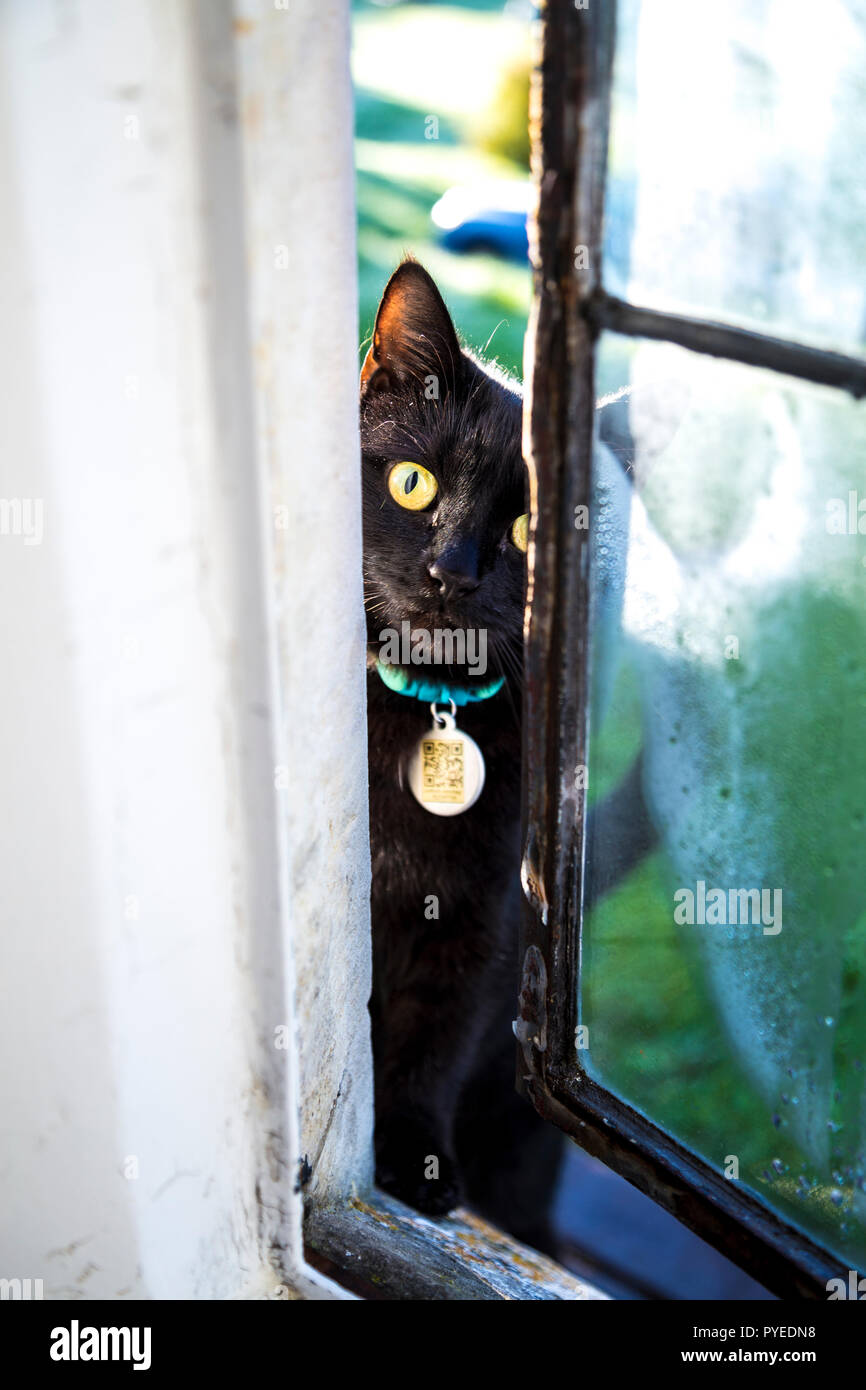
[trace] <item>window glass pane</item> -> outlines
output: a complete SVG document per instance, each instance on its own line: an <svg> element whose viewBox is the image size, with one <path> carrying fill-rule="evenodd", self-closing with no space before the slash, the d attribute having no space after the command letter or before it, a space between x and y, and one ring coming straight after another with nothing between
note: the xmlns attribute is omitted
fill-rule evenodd
<svg viewBox="0 0 866 1390"><path fill-rule="evenodd" d="M853 1263L866 1262L866 470L866 406L833 392L676 348L606 336L600 342L601 383L630 382L631 397L602 407L595 460L589 798L596 807L642 754L644 796L659 837L658 848L586 915L582 958L581 1021L589 1030L581 1062L593 1076ZM622 852L614 838L589 835L586 882L602 882ZM611 451L633 466L631 489Z"/></svg>
<svg viewBox="0 0 866 1390"><path fill-rule="evenodd" d="M862 164L866 139L866 2L859 0L729 0L724 4L697 3L693 0L620 0L617 58L611 133L605 276L610 291L652 307L739 322L771 333L860 353L866 344L866 281L862 266L866 239L866 183Z"/></svg>

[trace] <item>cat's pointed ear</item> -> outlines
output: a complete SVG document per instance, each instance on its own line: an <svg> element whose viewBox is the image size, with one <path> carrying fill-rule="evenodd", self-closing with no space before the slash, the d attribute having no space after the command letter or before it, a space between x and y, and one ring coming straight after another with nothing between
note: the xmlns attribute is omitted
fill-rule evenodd
<svg viewBox="0 0 866 1390"><path fill-rule="evenodd" d="M390 390L413 381L431 400L443 397L456 383L460 369L461 356L456 332L445 304L432 278L422 266L413 260L407 260L400 265L390 278L378 309L372 342L362 368L360 385L362 399L369 391Z"/></svg>

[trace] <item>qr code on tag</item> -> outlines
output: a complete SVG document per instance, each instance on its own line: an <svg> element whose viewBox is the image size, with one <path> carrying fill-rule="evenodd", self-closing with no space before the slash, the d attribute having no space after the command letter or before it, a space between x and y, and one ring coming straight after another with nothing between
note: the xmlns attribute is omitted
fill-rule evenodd
<svg viewBox="0 0 866 1390"><path fill-rule="evenodd" d="M428 739L422 741L422 800L437 803L461 803L465 798L464 793L465 779L464 746L461 740Z"/></svg>

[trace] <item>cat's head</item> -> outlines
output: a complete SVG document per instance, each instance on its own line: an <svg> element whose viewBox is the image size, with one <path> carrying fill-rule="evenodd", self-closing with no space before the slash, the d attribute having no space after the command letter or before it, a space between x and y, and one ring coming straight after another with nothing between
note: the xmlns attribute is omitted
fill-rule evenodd
<svg viewBox="0 0 866 1390"><path fill-rule="evenodd" d="M453 323L432 278L417 262L408 259L396 269L384 292L361 376L361 431L363 483L364 577L370 650L378 646L380 633L409 621L413 630L484 629L493 675L519 659L525 586L526 480L521 450L522 401L518 388L497 379L460 348Z"/></svg>

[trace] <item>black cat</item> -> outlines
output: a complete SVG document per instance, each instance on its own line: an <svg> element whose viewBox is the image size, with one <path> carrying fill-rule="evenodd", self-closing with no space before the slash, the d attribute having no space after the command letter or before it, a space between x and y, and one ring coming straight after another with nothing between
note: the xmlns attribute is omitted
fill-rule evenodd
<svg viewBox="0 0 866 1390"><path fill-rule="evenodd" d="M521 691L527 495L521 447L522 399L518 390L461 350L451 318L431 277L411 259L397 269L385 289L361 378L364 562L368 633L368 699L374 982L371 1002L376 1096L376 1168L378 1184L423 1212L442 1215L462 1200L537 1249L554 1250L549 1210L561 1156L561 1138L515 1091L515 1042L511 1025L516 1012L520 849ZM458 725L477 742L486 764L486 783L474 806L445 819L416 802L407 782L408 761L432 723L429 703L386 686L377 666L385 631L400 632L403 622L415 636L443 629L486 634L487 670L471 670L468 663L402 668L406 679L436 682L489 696L458 708ZM637 776L635 772L611 813L625 823ZM501 675L505 683L491 695L491 682Z"/></svg>
<svg viewBox="0 0 866 1390"><path fill-rule="evenodd" d="M521 451L522 397L461 350L453 324L433 281L420 265L408 260L396 270L384 292L361 382L365 590L371 670L368 691L374 986L371 1004L375 1066L377 1182L421 1211L444 1214L463 1200L528 1242L549 1249L551 1242L547 1211L559 1161L560 1139L515 1092L515 1043L510 1023L515 1013L519 900L522 628L525 581L525 536L518 524L527 512L525 471ZM432 722L428 703L388 689L375 668L384 629L399 631L407 619L413 633L466 630L486 635L487 670L470 670L468 664L409 668L409 675L469 688L487 686L501 673L506 681L497 694L458 709L458 725L479 744L486 766L485 787L474 807L448 818L433 815L415 800L406 782L408 760ZM419 468L391 473L401 463Z"/></svg>

